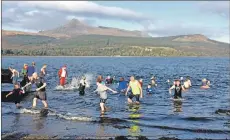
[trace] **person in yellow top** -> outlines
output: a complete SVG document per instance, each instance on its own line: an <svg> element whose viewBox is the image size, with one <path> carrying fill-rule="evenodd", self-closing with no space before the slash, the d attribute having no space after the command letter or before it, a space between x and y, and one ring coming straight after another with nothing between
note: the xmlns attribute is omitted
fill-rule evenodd
<svg viewBox="0 0 230 140"><path fill-rule="evenodd" d="M142 98L143 97L142 88L139 82L140 81L135 80L134 76L131 76L130 79L129 85L126 92L126 97L127 95L127 94L130 88L131 88L132 93L129 95L128 99L128 103L132 103L132 98L134 97L136 98L136 102L135 103L139 104L139 98Z"/></svg>

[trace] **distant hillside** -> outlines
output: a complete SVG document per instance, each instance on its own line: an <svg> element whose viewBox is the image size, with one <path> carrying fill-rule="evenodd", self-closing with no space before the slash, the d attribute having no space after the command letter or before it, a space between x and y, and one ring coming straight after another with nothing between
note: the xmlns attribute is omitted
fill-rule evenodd
<svg viewBox="0 0 230 140"><path fill-rule="evenodd" d="M66 24L62 26L58 27L54 29L44 31L40 31L39 33L44 34L58 34L65 35L73 37L80 35L90 35L94 34L99 35L105 35L122 36L140 37L144 37L147 35L143 35L143 33L139 31L130 31L121 29L106 27L101 26L97 27L93 27L82 22L76 19L73 19Z"/></svg>
<svg viewBox="0 0 230 140"><path fill-rule="evenodd" d="M103 26L95 27L90 26L76 19L73 19L66 24L57 28L36 33L23 32L15 31L10 31L2 30L2 55L43 55L58 56L62 55L77 56L229 56L229 44L216 41L210 39L205 36L200 34L188 35L173 36L165 37L151 37L139 31L131 31Z"/></svg>

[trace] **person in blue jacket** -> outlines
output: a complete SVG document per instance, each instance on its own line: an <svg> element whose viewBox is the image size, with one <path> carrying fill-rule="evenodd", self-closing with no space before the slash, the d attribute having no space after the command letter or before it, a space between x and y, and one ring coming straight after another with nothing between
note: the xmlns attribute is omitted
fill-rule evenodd
<svg viewBox="0 0 230 140"><path fill-rule="evenodd" d="M128 82L123 79L125 78L121 77L119 82L118 89L117 87L118 91L122 92L120 93L125 93L127 89L128 85Z"/></svg>

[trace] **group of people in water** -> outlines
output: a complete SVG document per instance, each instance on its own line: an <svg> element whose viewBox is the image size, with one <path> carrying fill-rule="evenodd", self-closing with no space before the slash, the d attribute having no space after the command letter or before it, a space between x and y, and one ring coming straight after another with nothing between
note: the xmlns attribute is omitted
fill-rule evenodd
<svg viewBox="0 0 230 140"><path fill-rule="evenodd" d="M24 66L20 73L16 69L10 68L9 69L12 73L12 79L14 86L14 90L5 96L7 97L13 94L16 96L15 101L16 107L20 108L21 95L25 93L25 91L30 91L32 83L36 85L36 91L33 101L32 108L36 107L37 100L40 99L46 109L48 106L46 95L46 86L47 86L46 82L45 77L47 73L46 70L47 66L45 63L42 67L39 74L36 70L35 64L33 61L31 67L24 63ZM99 75L96 80L97 87L96 91L100 96L100 103L101 113L103 114L107 109L105 105L107 98L107 91L111 91L113 93L119 93L128 96L127 102L131 104L131 103L140 104L140 98L143 98L143 79L136 80L134 76L130 76L130 80L126 81L122 76L117 82L115 75L112 79L110 75L104 80L103 76ZM168 84L170 85L169 92L171 95L171 91L174 90L174 99L182 99L182 92L188 89L192 86L191 81L189 76L184 81L182 76L181 79L177 79L172 82L172 84L170 80L167 80ZM60 86L64 88L67 83L67 78L68 74L66 64L59 69L58 74ZM157 82L155 77L153 76L150 81L150 82L147 86L146 90L146 94L153 94L154 92L153 88L157 88ZM78 88L80 96L85 94L85 88L87 83L86 80L87 80L85 76L83 76L79 83L79 88ZM202 84L201 88L205 89L210 88L210 82L206 78L202 79ZM118 83L117 91L109 87L109 85ZM23 78L23 79L19 85L18 80L20 74ZM133 98L135 98L135 102L133 102Z"/></svg>

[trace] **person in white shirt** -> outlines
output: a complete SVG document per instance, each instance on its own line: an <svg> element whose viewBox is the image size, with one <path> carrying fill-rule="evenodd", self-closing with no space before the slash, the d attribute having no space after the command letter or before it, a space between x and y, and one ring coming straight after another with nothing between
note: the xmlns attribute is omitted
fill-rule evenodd
<svg viewBox="0 0 230 140"><path fill-rule="evenodd" d="M12 73L11 80L12 78L12 83L15 84L18 82L19 74L19 72L17 70L10 67L9 68L9 69Z"/></svg>

